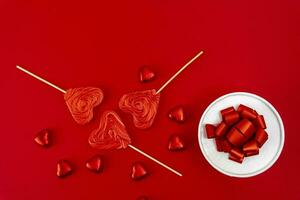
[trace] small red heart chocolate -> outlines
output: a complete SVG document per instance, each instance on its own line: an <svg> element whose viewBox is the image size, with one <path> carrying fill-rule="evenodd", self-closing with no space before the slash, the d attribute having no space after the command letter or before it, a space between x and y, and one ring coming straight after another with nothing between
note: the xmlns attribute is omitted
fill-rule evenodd
<svg viewBox="0 0 300 200"><path fill-rule="evenodd" d="M71 174L73 170L71 165L68 161L64 160L60 160L57 164L57 176L61 178L67 176Z"/></svg>
<svg viewBox="0 0 300 200"><path fill-rule="evenodd" d="M71 114L74 119L78 124L83 125L91 121L93 117L93 109L101 103L103 99L103 93L101 89L93 87L83 87L79 88L74 88L68 89L64 95L64 98L67 105Z"/></svg>
<svg viewBox="0 0 300 200"><path fill-rule="evenodd" d="M183 150L185 147L185 145L182 139L177 135L172 135L169 140L168 147L168 149L172 151L176 151Z"/></svg>
<svg viewBox="0 0 300 200"><path fill-rule="evenodd" d="M39 132L38 133L34 139L35 142L40 145L44 147L49 147L51 144L51 134L49 130L45 129L44 129Z"/></svg>
<svg viewBox="0 0 300 200"><path fill-rule="evenodd" d="M146 66L143 66L140 70L139 75L140 81L143 82L147 82L153 80L155 77L155 73Z"/></svg>
<svg viewBox="0 0 300 200"><path fill-rule="evenodd" d="M184 122L186 118L184 110L182 106L178 106L174 108L170 111L168 117L169 115L169 118L175 121L180 123Z"/></svg>
<svg viewBox="0 0 300 200"><path fill-rule="evenodd" d="M87 169L88 169L93 172L98 173L102 171L102 169L103 163L100 155L96 155L94 156L87 161L86 164Z"/></svg>
<svg viewBox="0 0 300 200"><path fill-rule="evenodd" d="M148 173L145 168L141 163L137 162L135 163L134 163L132 167L132 171L131 178L135 180L139 180L145 177Z"/></svg>

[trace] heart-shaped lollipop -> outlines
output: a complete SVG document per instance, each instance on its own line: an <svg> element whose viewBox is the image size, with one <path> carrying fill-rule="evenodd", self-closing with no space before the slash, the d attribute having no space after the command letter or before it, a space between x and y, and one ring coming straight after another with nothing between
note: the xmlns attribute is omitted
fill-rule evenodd
<svg viewBox="0 0 300 200"><path fill-rule="evenodd" d="M93 87L79 87L81 88L76 88L68 89L64 95L64 98L69 109L74 119L77 123L82 125L88 123L93 117L93 109L101 103L103 99L103 93L101 89Z"/></svg>
<svg viewBox="0 0 300 200"><path fill-rule="evenodd" d="M16 66L16 68L35 78L48 85L58 90L63 93L64 93L64 98L73 118L78 124L83 125L89 122L90 122L93 117L93 109L102 102L104 96L102 90L98 88L92 87L88 87L72 88L67 90L67 91L50 82L23 68L19 66Z"/></svg>
<svg viewBox="0 0 300 200"><path fill-rule="evenodd" d="M119 102L119 108L123 111L132 115L134 124L137 128L144 129L148 128L152 125L156 115L159 102L160 96L161 91L172 81L187 67L203 53L203 51L201 51L183 66L167 81L161 86L159 90L152 89L152 90L139 91L126 94L122 96ZM179 119L179 120L185 120L183 119Z"/></svg>
<svg viewBox="0 0 300 200"><path fill-rule="evenodd" d="M160 94L156 94L156 92L153 88L153 90L139 91L123 95L119 102L119 108L123 111L132 115L134 124L137 128L144 129L149 128L152 124L154 120L156 115L160 97Z"/></svg>
<svg viewBox="0 0 300 200"><path fill-rule="evenodd" d="M95 148L100 149L117 149L126 148L131 142L131 140L126 130L125 126L118 115L113 111L105 111L102 115L101 119L100 120L99 128L93 131L90 135L88 140L90 145Z"/></svg>
<svg viewBox="0 0 300 200"><path fill-rule="evenodd" d="M116 112L112 111L105 111L102 115L100 121L99 127L93 131L90 135L88 139L90 146L95 148L104 150L111 149L124 149L128 147L155 162L165 168L178 175L179 177L183 175L165 164L159 161L153 157L136 147L131 144L131 140L125 126Z"/></svg>

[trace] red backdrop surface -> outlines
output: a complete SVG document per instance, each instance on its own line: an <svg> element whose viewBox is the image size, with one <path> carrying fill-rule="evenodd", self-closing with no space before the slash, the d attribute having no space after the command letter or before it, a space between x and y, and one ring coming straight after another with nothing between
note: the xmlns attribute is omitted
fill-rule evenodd
<svg viewBox="0 0 300 200"><path fill-rule="evenodd" d="M26 199L134 199L140 195L146 195L153 199L300 199L299 188L299 119L299 65L300 11L299 1L201 1L197 0L177 1L162 0L144 1L86 1L0 0L1 29L0 33L1 69L0 90L1 88L0 193L0 200ZM209 103L221 95L235 91L253 92L265 98L277 108L284 122L286 133L286 142L280 158L271 169L256 177L241 179L228 177L214 170L206 161L200 151L197 140L197 129L200 116ZM130 149L115 151L98 151L89 147L87 140L88 135L98 124L100 114L107 109L115 109L125 122L135 145L184 173L182 178L178 177L138 154ZM204 50L205 54L184 72L170 85L163 91L158 114L153 127L145 131L134 128L131 118L118 110L118 101L122 94L132 91L153 88L157 88L199 50ZM59 85L64 88L83 86L98 86L104 90L105 99L101 106L97 107L94 120L86 126L78 126L71 117L60 92L39 82L16 69L15 64L23 66ZM54 133L54 145L48 149L41 148L32 141L37 131L44 128L51 128ZM168 110L177 105L184 105L189 113L187 122L181 126L167 119ZM168 138L173 133L180 133L187 142L187 150L176 153L169 152L166 147ZM103 173L96 175L86 170L84 164L87 159L97 153L103 155L105 164ZM75 173L63 180L56 177L56 162L60 159L67 159L75 165ZM150 174L147 178L137 182L130 179L131 164L136 161L144 162ZM138 83L138 68L145 64L151 65L157 74L155 81L145 84Z"/></svg>

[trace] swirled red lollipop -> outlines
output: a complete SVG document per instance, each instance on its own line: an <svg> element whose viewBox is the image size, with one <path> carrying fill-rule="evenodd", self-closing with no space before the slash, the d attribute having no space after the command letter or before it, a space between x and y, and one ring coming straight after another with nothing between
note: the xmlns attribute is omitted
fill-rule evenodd
<svg viewBox="0 0 300 200"><path fill-rule="evenodd" d="M17 68L18 69L37 79L58 90L63 93L64 93L64 98L66 103L73 118L78 124L83 125L89 122L90 122L93 117L93 109L101 103L103 99L103 93L101 89L94 87L85 87L73 88L66 90L65 90L42 78L23 68L19 66L16 66Z"/></svg>
<svg viewBox="0 0 300 200"><path fill-rule="evenodd" d="M99 127L91 132L90 137L89 135L88 141L91 147L98 149L104 150L113 149L124 149L128 147L155 162L165 168L169 170L179 176L183 175L165 164L159 161L153 157L139 149L131 144L131 140L129 135L124 124L119 116L116 112L112 111L105 111L102 115L100 121Z"/></svg>
<svg viewBox="0 0 300 200"><path fill-rule="evenodd" d="M156 116L160 98L160 94L162 90L182 72L186 68L196 59L204 53L201 51L189 61L165 83L161 87L161 88L156 91L155 89L150 90L138 91L126 94L122 96L119 102L119 108L124 112L131 114L133 118L133 122L136 128L145 129L151 127Z"/></svg>
<svg viewBox="0 0 300 200"><path fill-rule="evenodd" d="M123 111L132 114L133 118L134 125L138 128L143 129L149 128L152 124L155 118L157 111L157 109L159 104L160 94L156 94L156 90L152 89L154 90L150 90L140 91L134 92L123 95L119 102L119 108Z"/></svg>

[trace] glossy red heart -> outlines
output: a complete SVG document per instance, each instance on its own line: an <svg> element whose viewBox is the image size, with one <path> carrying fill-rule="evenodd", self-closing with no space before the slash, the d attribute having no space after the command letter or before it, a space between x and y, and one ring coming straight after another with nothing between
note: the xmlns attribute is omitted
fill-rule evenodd
<svg viewBox="0 0 300 200"><path fill-rule="evenodd" d="M168 117L169 115L169 118L175 121L180 123L184 122L186 118L185 114L184 109L182 106L178 106L170 110Z"/></svg>
<svg viewBox="0 0 300 200"><path fill-rule="evenodd" d="M59 162L58 160L57 167L57 176L61 178L67 176L71 174L73 170L71 165L68 161L64 160L60 160Z"/></svg>
<svg viewBox="0 0 300 200"><path fill-rule="evenodd" d="M147 82L153 80L155 77L155 73L146 66L144 66L140 68L139 77L141 82Z"/></svg>
<svg viewBox="0 0 300 200"><path fill-rule="evenodd" d="M141 163L137 162L133 164L132 169L132 173L131 175L132 179L137 180L139 180L145 177L148 173L145 168Z"/></svg>
<svg viewBox="0 0 300 200"><path fill-rule="evenodd" d="M105 111L102 115L100 121L99 127L93 131L90 135L88 140L90 145L95 148L100 149L117 149L126 148L131 142L131 140L128 134L125 126L116 112L112 111Z"/></svg>
<svg viewBox="0 0 300 200"><path fill-rule="evenodd" d="M176 151L183 150L185 147L185 145L182 139L177 135L172 135L169 140L168 147L168 149L172 151Z"/></svg>
<svg viewBox="0 0 300 200"><path fill-rule="evenodd" d="M150 90L140 91L134 92L123 95L119 102L119 108L124 112L129 113L132 115L134 124L136 128L145 129L151 127L156 116L160 98L160 94L156 94L156 90L152 89L154 90Z"/></svg>
<svg viewBox="0 0 300 200"><path fill-rule="evenodd" d="M100 155L96 155L94 156L87 161L86 164L87 169L88 169L93 172L97 173L101 172L103 167L102 168L103 164L102 159Z"/></svg>
<svg viewBox="0 0 300 200"><path fill-rule="evenodd" d="M40 145L44 147L49 147L51 144L51 134L49 130L45 129L44 129L39 132L38 133L34 139L35 142Z"/></svg>
<svg viewBox="0 0 300 200"><path fill-rule="evenodd" d="M91 121L93 117L93 111L94 107L98 106L102 101L104 96L102 90L98 88L92 87L79 87L81 88L76 88L68 89L64 95L64 98L67 105L71 114L74 119L78 124L83 125Z"/></svg>

